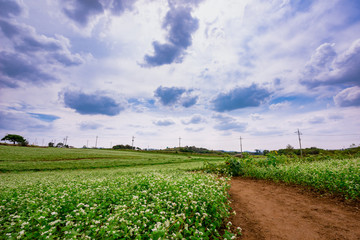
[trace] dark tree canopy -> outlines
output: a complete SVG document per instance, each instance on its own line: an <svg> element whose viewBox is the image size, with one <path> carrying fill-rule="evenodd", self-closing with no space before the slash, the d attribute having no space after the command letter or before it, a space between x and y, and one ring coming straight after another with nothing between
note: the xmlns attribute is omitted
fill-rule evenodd
<svg viewBox="0 0 360 240"><path fill-rule="evenodd" d="M19 143L17 144L22 144L26 143L26 138L25 140L22 136L14 134L7 134L6 136L1 139L1 141L9 141L14 143L12 144Z"/></svg>

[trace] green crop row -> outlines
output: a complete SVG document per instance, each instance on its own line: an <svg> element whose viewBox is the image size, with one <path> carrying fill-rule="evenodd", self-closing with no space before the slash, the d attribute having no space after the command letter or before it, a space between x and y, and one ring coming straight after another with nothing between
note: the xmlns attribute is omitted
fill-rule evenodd
<svg viewBox="0 0 360 240"><path fill-rule="evenodd" d="M307 186L317 190L323 191L342 196L348 199L360 199L360 158L342 159L322 159L318 161L304 161L299 159L295 160L284 155L279 155L272 153L265 158L253 158L249 156L242 158L228 158L225 163L217 164L207 163L204 168L207 172L218 172L235 176L242 176L253 177L261 179L269 179Z"/></svg>
<svg viewBox="0 0 360 240"><path fill-rule="evenodd" d="M4 174L0 176L3 183L0 188L0 239L156 239L211 239L222 238L218 231L230 213L227 191L229 187L227 178L218 178L217 176L173 170L157 171L146 171L134 173L129 173L112 170L94 170L90 171L72 171L41 173ZM15 183L11 181L17 179Z"/></svg>

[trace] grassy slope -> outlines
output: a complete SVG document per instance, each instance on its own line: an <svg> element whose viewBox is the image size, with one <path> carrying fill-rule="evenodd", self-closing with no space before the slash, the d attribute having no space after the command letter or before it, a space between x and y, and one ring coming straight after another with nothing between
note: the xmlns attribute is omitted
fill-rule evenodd
<svg viewBox="0 0 360 240"><path fill-rule="evenodd" d="M82 169L105 168L127 167L152 165L180 164L187 163L187 164L196 163L201 163L205 161L213 162L222 160L224 158L217 156L196 156L176 154L165 154L130 151L101 150L95 149L70 149L48 148L31 148L11 146L0 146L0 172L23 171L63 170L66 169Z"/></svg>

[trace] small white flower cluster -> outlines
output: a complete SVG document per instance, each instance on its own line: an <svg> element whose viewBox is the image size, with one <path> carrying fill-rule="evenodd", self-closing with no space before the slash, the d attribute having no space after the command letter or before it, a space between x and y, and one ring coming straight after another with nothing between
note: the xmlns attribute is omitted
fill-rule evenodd
<svg viewBox="0 0 360 240"><path fill-rule="evenodd" d="M53 178L44 175L44 179L35 179L32 185L28 180L25 187L7 188L1 188L0 225L7 227L0 231L0 235L25 238L36 234L44 239L66 239L133 238L140 235L150 239L186 239L193 237L206 239L212 236L219 236L216 227L221 225L223 219L229 215L229 209L227 203L227 180L220 180L215 176L182 172L173 170L165 172L153 172L137 174L126 173L105 175L101 172L94 171L88 175L84 175L73 173L64 173ZM17 191L14 199L13 191Z"/></svg>

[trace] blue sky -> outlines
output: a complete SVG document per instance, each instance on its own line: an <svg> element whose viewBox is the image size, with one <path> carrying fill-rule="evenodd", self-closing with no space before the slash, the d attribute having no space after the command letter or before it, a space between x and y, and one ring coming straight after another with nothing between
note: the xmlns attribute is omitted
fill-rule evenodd
<svg viewBox="0 0 360 240"><path fill-rule="evenodd" d="M162 148L178 146L180 136L182 146L193 145L210 149L239 150L239 138L242 137L244 150L285 148L288 143L298 148L296 130L301 129L303 147L341 148L360 143L360 4L358 0L303 1L295 0L255 1L235 0L224 1L210 0L177 1L173 0L40 0L36 1L0 0L0 136L9 133L22 135L32 143L44 145L51 141L62 142L67 135L69 145L94 147L97 135L99 147L109 147L116 144L131 144L132 136L135 136L135 145L144 148Z"/></svg>

